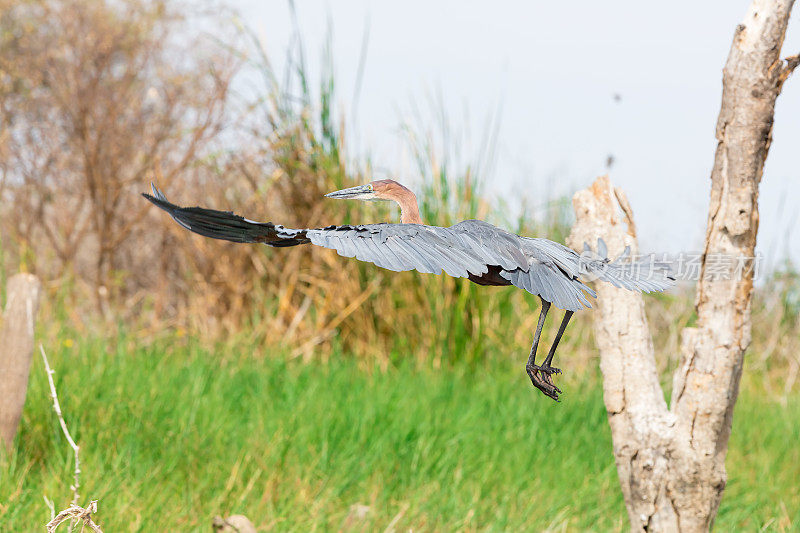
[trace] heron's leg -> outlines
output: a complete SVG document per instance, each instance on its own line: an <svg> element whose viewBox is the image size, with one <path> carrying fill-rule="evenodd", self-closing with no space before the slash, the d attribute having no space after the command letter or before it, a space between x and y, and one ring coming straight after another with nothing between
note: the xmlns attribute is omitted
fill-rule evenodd
<svg viewBox="0 0 800 533"><path fill-rule="evenodd" d="M540 297L541 303L540 313L535 334L528 361L526 366L533 366L535 363L535 359L541 334L545 320L551 304Z"/></svg>
<svg viewBox="0 0 800 533"><path fill-rule="evenodd" d="M555 369L550 366L556 350L569 321L574 313L574 311L566 311L552 345L549 350L548 354L541 367L544 370L550 369L554 373L559 373L560 369Z"/></svg>
<svg viewBox="0 0 800 533"><path fill-rule="evenodd" d="M551 304L545 300L541 299L542 304L536 332L534 338L530 354L526 366L526 370L533 385L541 391L547 396L557 401L558 395L562 391L553 384L548 371L549 367L545 369L535 364L536 353L541 333L546 316Z"/></svg>

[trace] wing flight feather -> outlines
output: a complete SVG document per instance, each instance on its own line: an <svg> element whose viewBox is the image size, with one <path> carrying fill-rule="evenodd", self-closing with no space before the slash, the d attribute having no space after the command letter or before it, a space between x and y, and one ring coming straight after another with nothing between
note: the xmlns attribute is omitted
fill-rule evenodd
<svg viewBox="0 0 800 533"><path fill-rule="evenodd" d="M675 282L673 277L665 275L651 279L638 279L626 272L620 263L600 259L586 263L580 255L564 245L545 239L520 237L482 221L468 220L447 228L413 224L376 224L353 226L347 225L313 229L292 229L270 223L255 222L231 213L197 207L183 208L170 203L162 193L154 187L152 195L143 195L150 201L167 212L182 226L204 236L236 242L265 244L278 247L310 243L335 250L340 255L359 259L393 271L417 270L424 273L447 274L454 277L481 276L489 271L489 266L500 267L499 275L512 284L544 299L563 309L575 311L591 305L587 296L596 297L596 293L579 280L583 268L600 279L625 288L644 291L663 290Z"/></svg>

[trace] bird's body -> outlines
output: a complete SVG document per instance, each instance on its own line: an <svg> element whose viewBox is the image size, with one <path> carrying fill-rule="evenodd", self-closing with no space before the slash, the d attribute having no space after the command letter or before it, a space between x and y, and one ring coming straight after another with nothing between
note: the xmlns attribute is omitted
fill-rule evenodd
<svg viewBox="0 0 800 533"><path fill-rule="evenodd" d="M645 278L627 263L608 261L602 249L600 255L580 255L568 247L547 239L522 237L480 220L467 220L446 228L421 224L415 196L411 191L391 180L382 180L327 195L341 198L394 200L401 206L401 223L331 226L313 229L292 229L270 223L255 222L228 212L197 207L183 208L171 204L157 188L146 198L169 213L180 224L193 232L209 237L243 243L261 243L276 247L311 244L336 250L342 257L353 257L393 271L416 270L423 273L442 274L468 279L480 285L513 285L541 298L542 309L530 356L526 367L533 384L555 400L561 391L552 384L551 375L559 371L549 366L556 346L573 312L591 306L588 297L596 297L596 293L578 278L586 276L632 290L659 291L670 287L674 280L665 269L652 269ZM566 311L560 330L544 364L540 366L533 363L543 323L550 303Z"/></svg>

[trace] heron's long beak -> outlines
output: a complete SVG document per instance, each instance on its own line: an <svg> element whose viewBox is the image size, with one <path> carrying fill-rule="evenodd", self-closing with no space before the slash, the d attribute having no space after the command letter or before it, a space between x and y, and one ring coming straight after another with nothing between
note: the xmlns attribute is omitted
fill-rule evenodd
<svg viewBox="0 0 800 533"><path fill-rule="evenodd" d="M358 186L331 192L325 195L327 198L342 199L351 199L368 200L375 199L375 192L374 192L371 184L366 184Z"/></svg>

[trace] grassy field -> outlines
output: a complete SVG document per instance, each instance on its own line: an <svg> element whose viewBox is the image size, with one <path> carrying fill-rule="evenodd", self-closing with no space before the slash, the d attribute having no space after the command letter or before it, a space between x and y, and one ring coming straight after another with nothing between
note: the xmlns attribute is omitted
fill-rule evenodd
<svg viewBox="0 0 800 533"><path fill-rule="evenodd" d="M533 389L522 367L538 315L538 300L518 290L480 287L444 276L389 272L312 247L276 250L193 237L138 196L154 180L178 203L206 205L296 227L398 220L398 209L379 204L325 201L324 193L394 174L348 148L351 108L341 103L332 56L317 75L307 69L300 31L284 62L268 56L257 33L246 30L190 45L182 21L210 15L208 28L228 26L214 9L195 12L187 3L129 0L125 2L29 2L0 19L0 39L5 45L0 100L6 99L10 132L0 216L0 286L15 271L36 272L46 287L37 325L50 357L67 421L82 450L81 499L101 501L97 519L106 531L208 531L214 515L246 514L264 531L628 530L603 404L589 313L575 317L560 347L564 400L557 405ZM758 283L753 303L753 339L736 412L728 460L729 482L717 521L718 531L800 530L800 360L800 273L789 263ZM475 154L467 151L469 132L434 105L428 111L414 104L411 122L399 125L414 171L403 171L419 195L422 219L438 226L478 217L518 233L564 241L573 220L570 198L503 198L488 194L497 145L493 116ZM72 456L50 405L43 365L36 354L20 433L10 455L0 455L0 531L39 531L50 516L44 497L64 509L71 500ZM676 368L682 328L696 321L691 288L646 298L661 371ZM241 64L248 90L222 89ZM87 83L42 83L44 70ZM194 149L183 144L203 129L209 137ZM175 108L151 105L153 87ZM79 213L101 213L90 222L75 221ZM556 317L544 327L549 340L558 324Z"/></svg>
<svg viewBox="0 0 800 533"><path fill-rule="evenodd" d="M454 365L439 369L407 365L381 371L368 369L350 357L338 356L321 366L255 353L243 344L208 349L187 338L170 337L143 344L127 338L110 347L101 342L67 340L49 350L63 410L82 451L82 499L100 499L98 521L108 531L208 531L214 514L246 513L261 530L291 531L332 530L626 530L627 519L618 486L598 377L593 369L583 376L569 373L568 354L562 354L566 374L564 401L557 405L534 391L522 369L523 347L518 361ZM718 531L790 530L800 525L800 447L800 395L794 393L783 406L758 394L755 380L745 379L736 412L728 462L729 483L717 520ZM68 505L73 460L49 403L43 364L36 358L16 452L0 460L0 523L3 531L38 531L50 516L42 496L54 499L58 508ZM362 518L356 510L358 504L369 508Z"/></svg>

